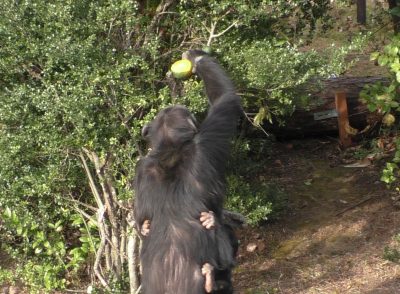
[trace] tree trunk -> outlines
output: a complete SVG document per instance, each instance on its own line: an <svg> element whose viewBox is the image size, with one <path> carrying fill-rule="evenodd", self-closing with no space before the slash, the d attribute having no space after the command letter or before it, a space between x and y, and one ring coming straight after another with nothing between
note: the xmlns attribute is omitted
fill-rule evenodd
<svg viewBox="0 0 400 294"><path fill-rule="evenodd" d="M357 22L360 24L365 25L366 23L366 16L367 12L366 5L366 0L357 0Z"/></svg>
<svg viewBox="0 0 400 294"><path fill-rule="evenodd" d="M325 80L320 83L310 83L305 86L304 92L313 94L307 109L298 108L286 122L284 126L273 125L269 124L264 125L265 129L270 132L281 138L297 138L326 135L337 135L338 131L338 123L336 114L335 93L343 91L346 95L350 126L356 129L361 130L370 124L368 116L369 112L366 106L359 100L359 94L365 85L380 82L385 83L389 83L389 79L380 77L342 77Z"/></svg>

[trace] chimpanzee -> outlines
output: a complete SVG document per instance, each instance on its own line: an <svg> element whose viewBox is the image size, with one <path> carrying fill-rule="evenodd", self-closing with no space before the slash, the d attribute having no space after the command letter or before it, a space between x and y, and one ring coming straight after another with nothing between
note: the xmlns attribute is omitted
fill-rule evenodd
<svg viewBox="0 0 400 294"><path fill-rule="evenodd" d="M214 58L199 50L189 50L183 55L193 63L193 71L203 80L210 105L209 113L200 126L186 107L178 105L163 109L154 120L143 128L142 134L149 143L150 150L147 156L141 159L137 166L135 182L135 220L139 231L143 236L141 255L142 275L142 290L148 294L198 294L207 292L218 293L232 293L230 276L234 263L234 255L237 248L236 239L230 228L222 223L222 209L225 192L225 174L226 162L229 156L231 139L235 132L238 118L242 112L239 96L236 95L234 85Z"/></svg>

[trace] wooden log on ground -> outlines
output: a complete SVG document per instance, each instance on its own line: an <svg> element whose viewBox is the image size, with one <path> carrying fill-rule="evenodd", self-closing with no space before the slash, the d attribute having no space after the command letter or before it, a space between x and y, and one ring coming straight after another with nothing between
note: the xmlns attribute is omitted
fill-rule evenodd
<svg viewBox="0 0 400 294"><path fill-rule="evenodd" d="M369 125L368 118L369 112L365 104L360 101L359 96L365 85L380 82L385 84L389 84L389 79L384 77L340 77L324 80L318 83L315 82L307 84L304 89L304 93L311 93L310 104L306 108L298 108L286 122L285 126L272 125L267 123L263 126L267 131L281 138L297 138L326 135L338 135L338 122L336 113L335 96L336 92L343 92L346 94L349 119L350 126L360 131Z"/></svg>

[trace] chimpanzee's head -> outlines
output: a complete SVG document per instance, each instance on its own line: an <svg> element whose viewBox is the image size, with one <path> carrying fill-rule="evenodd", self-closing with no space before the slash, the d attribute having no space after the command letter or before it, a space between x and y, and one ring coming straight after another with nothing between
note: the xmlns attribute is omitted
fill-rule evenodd
<svg viewBox="0 0 400 294"><path fill-rule="evenodd" d="M161 152L165 149L176 149L191 141L197 132L197 123L194 117L186 107L179 105L168 107L159 112L153 121L143 127L142 131L142 135L147 141L152 149Z"/></svg>

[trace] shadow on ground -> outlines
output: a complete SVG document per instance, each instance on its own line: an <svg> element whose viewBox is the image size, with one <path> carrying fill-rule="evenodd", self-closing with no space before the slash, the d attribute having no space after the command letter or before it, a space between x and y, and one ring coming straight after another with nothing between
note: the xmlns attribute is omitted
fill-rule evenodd
<svg viewBox="0 0 400 294"><path fill-rule="evenodd" d="M289 209L286 215L278 222L255 229L246 229L238 233L242 245L239 254L238 261L239 265L235 272L235 281L237 293L364 293L400 293L400 266L383 259L383 248L392 242L393 236L400 231L400 211L393 208L388 190L379 181L381 167L375 165L363 168L346 168L334 162L331 149L314 154L309 146L282 150L271 157L271 163L266 165L266 176L279 182L285 189L289 197ZM248 243L258 244L257 251L250 253L245 250ZM280 166L275 166L278 159Z"/></svg>

